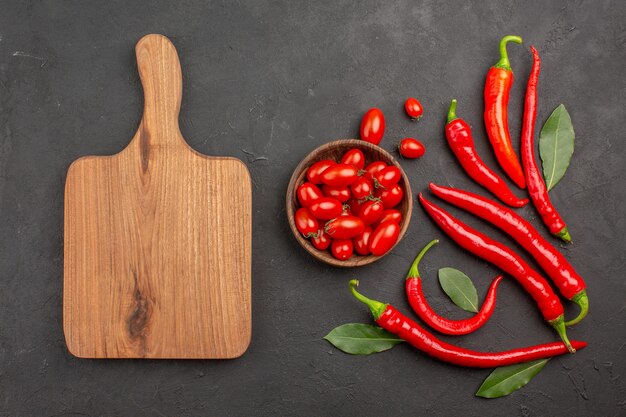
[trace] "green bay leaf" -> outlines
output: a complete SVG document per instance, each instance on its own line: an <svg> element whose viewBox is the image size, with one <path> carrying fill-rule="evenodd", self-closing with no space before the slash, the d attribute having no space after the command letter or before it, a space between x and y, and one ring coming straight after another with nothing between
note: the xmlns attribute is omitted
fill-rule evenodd
<svg viewBox="0 0 626 417"><path fill-rule="evenodd" d="M524 386L536 375L544 368L549 359L543 359L502 367L496 368L485 380L478 390L475 395L480 397L489 398L496 398L508 395Z"/></svg>
<svg viewBox="0 0 626 417"><path fill-rule="evenodd" d="M463 272L453 268L447 267L439 269L438 273L440 285L444 291L457 306L469 312L478 312L478 299L477 292L470 278L465 274Z"/></svg>
<svg viewBox="0 0 626 417"><path fill-rule="evenodd" d="M367 355L373 353L381 352L392 348L397 344L403 342L403 340L379 327L367 324L357 323L348 323L339 326L330 331L324 338L336 347L346 353L357 355Z"/></svg>
<svg viewBox="0 0 626 417"><path fill-rule="evenodd" d="M543 172L543 176L548 190L551 190L563 177L570 163L574 148L574 144L575 134L569 113L562 103L554 110L541 129L539 141L539 151L542 162Z"/></svg>

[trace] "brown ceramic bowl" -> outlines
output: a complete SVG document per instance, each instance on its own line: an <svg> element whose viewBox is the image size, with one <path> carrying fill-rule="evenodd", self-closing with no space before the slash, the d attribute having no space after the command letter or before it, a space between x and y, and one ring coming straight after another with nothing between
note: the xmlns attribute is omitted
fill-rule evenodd
<svg viewBox="0 0 626 417"><path fill-rule="evenodd" d="M300 206L296 194L296 189L306 181L306 172L311 165L320 160L329 159L339 161L344 153L353 148L359 148L366 157L366 165L376 160L380 160L390 165L394 165L399 168L402 173L402 177L399 184L403 189L404 193L403 201L396 207L402 214L401 230L397 243L403 238L410 222L412 211L412 194L408 179L403 169L390 153L378 146L361 140L351 139L344 140L337 140L318 147L303 159L296 168L290 180L286 196L286 207L288 220L292 231L298 242L314 257L328 264L343 267L350 267L366 265L376 261L392 251L391 250L381 256L368 255L362 256L355 254L348 260L342 261L333 257L329 250L321 251L315 248L309 240L304 238L298 231L295 225L294 217L295 213Z"/></svg>

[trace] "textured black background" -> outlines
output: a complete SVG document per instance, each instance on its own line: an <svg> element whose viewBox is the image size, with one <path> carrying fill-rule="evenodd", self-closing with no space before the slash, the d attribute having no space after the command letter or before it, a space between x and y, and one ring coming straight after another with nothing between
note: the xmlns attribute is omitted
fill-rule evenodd
<svg viewBox="0 0 626 417"><path fill-rule="evenodd" d="M327 1L243 2L97 2L1 1L0 8L0 416L228 416L313 415L626 416L625 257L624 122L626 118L626 2L610 1L372 2ZM344 322L371 322L367 310L347 293L347 279L359 276L363 293L409 310L403 294L403 277L416 251L431 238L443 236L417 206L407 236L385 260L353 271L327 267L305 254L290 234L284 211L285 188L294 166L312 149L332 139L356 136L360 117L368 107L379 106L386 114L388 127L383 146L390 150L404 134L420 138L429 150L422 160L402 162L417 192L430 181L480 191L463 173L445 144L442 130L449 99L459 98L459 113L473 124L479 152L495 167L482 124L482 90L486 69L497 61L497 40L507 32L524 36L525 44L508 48L518 79L512 91L510 126L517 144L525 80L531 63L528 45L536 45L544 61L540 85L540 125L560 102L567 104L576 129L576 149L569 172L550 195L570 226L575 245L561 248L588 283L592 314L569 334L591 344L578 354L554 359L528 386L506 398L489 401L472 396L489 371L448 366L404 345L367 358L341 354L321 338L331 329ZM142 95L132 48L141 35L154 32L170 36L179 51L185 80L180 127L191 145L201 153L240 157L250 169L254 184L253 294L253 338L248 352L241 359L226 361L78 360L65 349L61 325L63 189L67 165L80 156L113 154L128 144L141 115ZM552 330L544 324L531 299L510 279L502 283L497 309L490 323L474 334L453 342L480 350L497 350L556 340ZM475 280L481 299L496 270L458 248L445 237L422 264L426 293L437 310L451 317L465 317L440 290L435 273L443 265L461 268ZM407 96L417 96L426 108L423 120L413 124L403 115L402 104ZM463 212L460 217L505 240L501 234ZM544 232L532 207L519 210Z"/></svg>

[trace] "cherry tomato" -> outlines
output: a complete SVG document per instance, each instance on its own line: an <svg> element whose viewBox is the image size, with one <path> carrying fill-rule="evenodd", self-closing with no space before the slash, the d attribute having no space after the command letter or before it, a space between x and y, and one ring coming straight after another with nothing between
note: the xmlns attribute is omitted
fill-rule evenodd
<svg viewBox="0 0 626 417"><path fill-rule="evenodd" d="M373 185L366 177L361 177L355 181L350 187L351 193L354 198L358 200L364 199L370 196L374 189Z"/></svg>
<svg viewBox="0 0 626 417"><path fill-rule="evenodd" d="M382 214L381 218L379 219L379 223L383 223L387 221L393 221L397 223L397 224L401 224L402 219L402 215L400 211L395 209L385 209Z"/></svg>
<svg viewBox="0 0 626 417"><path fill-rule="evenodd" d="M402 156L406 158L413 159L419 158L423 156L425 152L425 148L422 143L417 140L413 138L404 138L400 143L399 147L399 151Z"/></svg>
<svg viewBox="0 0 626 417"><path fill-rule="evenodd" d="M298 200L303 207L308 207L316 200L324 196L321 190L314 184L310 182L306 182L297 188L297 192L296 192Z"/></svg>
<svg viewBox="0 0 626 417"><path fill-rule="evenodd" d="M353 148L346 152L341 159L340 163L345 164L352 165L358 170L363 170L365 163L365 157L362 151L356 148Z"/></svg>
<svg viewBox="0 0 626 417"><path fill-rule="evenodd" d="M369 200L362 204L359 212L358 216L363 222L366 226L374 223L378 221L382 216L384 209L382 202L378 200Z"/></svg>
<svg viewBox="0 0 626 417"><path fill-rule="evenodd" d="M306 237L311 237L316 235L318 231L318 221L307 208L301 208L296 211L294 218L295 220L296 227L301 234Z"/></svg>
<svg viewBox="0 0 626 417"><path fill-rule="evenodd" d="M349 187L345 186L335 186L323 185L322 190L323 194L328 197L332 197L338 200L342 203L346 202L351 198L351 193Z"/></svg>
<svg viewBox="0 0 626 417"><path fill-rule="evenodd" d="M358 199L354 198L352 198L348 201L347 205L348 204L352 213L357 213L360 211L360 207L362 203Z"/></svg>
<svg viewBox="0 0 626 417"><path fill-rule="evenodd" d="M348 215L344 216L341 216L331 220L325 225L325 232L334 239L349 239L354 237L363 232L365 225L361 219L353 215Z"/></svg>
<svg viewBox="0 0 626 417"><path fill-rule="evenodd" d="M375 191L374 196L381 199L384 207L387 209L393 208L399 204L402 200L404 195L404 191L400 185L397 184L388 189L380 189L380 188Z"/></svg>
<svg viewBox="0 0 626 417"><path fill-rule="evenodd" d="M309 208L310 211L315 218L322 220L329 220L342 215L343 207L340 201L334 198L330 197L323 197L314 201Z"/></svg>
<svg viewBox="0 0 626 417"><path fill-rule="evenodd" d="M423 115L423 109L421 103L417 99L410 97L405 102L405 110L408 116L414 119L418 119Z"/></svg>
<svg viewBox="0 0 626 417"><path fill-rule="evenodd" d="M353 239L353 243L354 249L358 254L364 256L370 254L369 247L369 240L373 230L371 227L367 226L362 233L358 235Z"/></svg>
<svg viewBox="0 0 626 417"><path fill-rule="evenodd" d="M332 160L322 160L317 162L310 167L307 172L307 178L311 183L316 184L322 184L323 182L321 178L321 174L328 168L336 164L336 162Z"/></svg>
<svg viewBox="0 0 626 417"><path fill-rule="evenodd" d="M326 169L321 175L321 178L324 184L334 186L347 186L353 183L359 178L357 169L354 166L345 164L336 164Z"/></svg>
<svg viewBox="0 0 626 417"><path fill-rule="evenodd" d="M353 252L353 244L352 240L348 239L334 239L331 244L331 252L336 259L343 260L347 260L352 256Z"/></svg>
<svg viewBox="0 0 626 417"><path fill-rule="evenodd" d="M330 245L332 241L332 239L323 230L319 230L317 236L315 236L311 237L311 242L316 249L321 250L326 250Z"/></svg>
<svg viewBox="0 0 626 417"><path fill-rule="evenodd" d="M396 223L392 221L387 221L378 225L370 237L369 244L369 249L372 254L376 256L382 255L391 249L397 241L400 233L400 226Z"/></svg>
<svg viewBox="0 0 626 417"><path fill-rule="evenodd" d="M389 166L374 174L374 182L377 187L381 187L386 189L396 185L401 178L402 174L399 168L395 166Z"/></svg>
<svg viewBox="0 0 626 417"><path fill-rule="evenodd" d="M382 111L376 108L369 109L363 117L360 127L360 134L362 140L378 145L383 137L385 128L385 120Z"/></svg>
<svg viewBox="0 0 626 417"><path fill-rule="evenodd" d="M378 172L387 167L386 163L382 161L377 161L370 163L365 169L366 173L363 176L369 180L373 183L374 178L373 176Z"/></svg>

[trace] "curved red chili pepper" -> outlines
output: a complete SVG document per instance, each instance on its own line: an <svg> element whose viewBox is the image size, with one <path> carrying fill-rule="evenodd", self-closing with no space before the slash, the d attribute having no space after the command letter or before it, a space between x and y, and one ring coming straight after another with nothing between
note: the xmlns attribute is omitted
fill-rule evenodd
<svg viewBox="0 0 626 417"><path fill-rule="evenodd" d="M451 320L437 314L429 305L424 295L422 287L422 281L418 269L419 263L427 251L439 241L435 239L422 249L413 263L407 275L405 284L407 297L412 308L419 317L427 324L434 329L442 333L450 335L462 335L472 333L487 323L495 308L497 288L503 277L502 275L497 276L491 284L480 311L470 318L461 320Z"/></svg>
<svg viewBox="0 0 626 417"><path fill-rule="evenodd" d="M419 201L436 224L458 244L465 249L496 266L517 280L533 298L537 304L545 320L552 325L568 348L573 351L567 337L564 322L564 309L558 297L544 278L527 264L521 257L501 243L492 239L463 223L439 207L428 201L420 192Z"/></svg>
<svg viewBox="0 0 626 417"><path fill-rule="evenodd" d="M515 196L508 187L504 180L488 167L476 152L470 126L462 119L457 117L455 112L457 102L455 98L451 103L448 114L447 123L445 127L446 138L450 147L466 173L475 181L479 184L484 187L505 203L513 207L522 207L528 203L528 199L520 199Z"/></svg>
<svg viewBox="0 0 626 417"><path fill-rule="evenodd" d="M525 188L524 174L519 161L512 146L508 126L508 105L510 92L514 79L507 53L506 46L508 42L522 43L521 37L508 35L502 38L500 42L500 59L496 65L490 68L487 75L484 92L484 99L485 105L484 118L486 130L498 161L502 168L518 187Z"/></svg>
<svg viewBox="0 0 626 417"><path fill-rule="evenodd" d="M585 283L564 256L545 239L541 235L531 224L512 210L476 194L461 190L440 186L430 183L430 190L437 196L447 202L463 209L491 223L504 231L514 239L531 254L560 290L562 295L580 306L580 313L576 318L565 323L567 326L579 323L588 313L588 300Z"/></svg>
<svg viewBox="0 0 626 417"><path fill-rule="evenodd" d="M565 223L551 203L546 186L537 166L534 151L534 132L537 108L537 87L540 70L540 59L538 53L532 45L531 49L533 56L533 63L526 90L524 114L523 118L521 142L521 156L528 187L528 191L535 207L539 213L544 223L549 229L552 234L567 242L571 242L571 238Z"/></svg>
<svg viewBox="0 0 626 417"><path fill-rule="evenodd" d="M377 324L386 330L396 335L418 349L435 358L452 364L469 367L487 368L503 366L565 354L569 350L561 343L551 343L500 352L482 352L467 349L443 342L401 313L395 307L368 298L357 292L355 288L358 284L358 280L351 280L349 284L351 291L355 298L367 305L372 313ZM572 341L572 345L577 349L583 349L587 344L581 341Z"/></svg>

